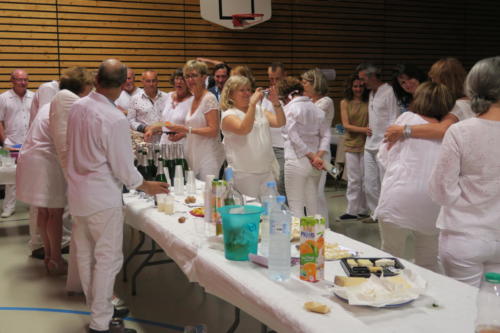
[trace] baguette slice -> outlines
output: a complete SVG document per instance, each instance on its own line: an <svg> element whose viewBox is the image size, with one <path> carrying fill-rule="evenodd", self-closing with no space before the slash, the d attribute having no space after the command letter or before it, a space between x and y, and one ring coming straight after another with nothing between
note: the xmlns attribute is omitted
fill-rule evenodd
<svg viewBox="0 0 500 333"><path fill-rule="evenodd" d="M330 312L330 308L326 305L318 302L310 301L305 303L304 304L304 308L309 311L324 314Z"/></svg>

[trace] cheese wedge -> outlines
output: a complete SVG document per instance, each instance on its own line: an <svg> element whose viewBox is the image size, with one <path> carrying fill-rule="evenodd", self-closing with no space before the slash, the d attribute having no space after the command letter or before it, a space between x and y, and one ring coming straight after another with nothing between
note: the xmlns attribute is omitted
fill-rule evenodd
<svg viewBox="0 0 500 333"><path fill-rule="evenodd" d="M318 302L309 301L311 302L308 302L304 303L304 308L309 311L324 314L330 312L330 308L326 305Z"/></svg>

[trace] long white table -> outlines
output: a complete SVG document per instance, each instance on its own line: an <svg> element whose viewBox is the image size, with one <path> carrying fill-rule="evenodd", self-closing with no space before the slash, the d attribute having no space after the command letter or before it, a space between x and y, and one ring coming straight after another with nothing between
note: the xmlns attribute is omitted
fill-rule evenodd
<svg viewBox="0 0 500 333"><path fill-rule="evenodd" d="M298 277L298 266L293 267L291 279L284 283L275 282L267 278L266 269L249 262L238 262L226 260L221 248L212 248L204 235L200 235L195 223L203 223L202 219L191 216L186 212L190 209L183 204L184 196L177 198L176 209L183 212L169 216L159 212L149 203L132 195L123 195L126 206L126 223L133 227L142 231L155 240L162 249L175 261L191 282L197 282L209 293L213 294L240 308L268 326L280 332L350 332L416 332L474 332L473 322L475 317L475 298L477 289L422 268L403 260L404 265L420 274L428 283L428 287L424 295L410 304L397 308L375 308L351 306L332 295L330 288L335 275L345 275L338 261L327 262L325 270L325 280L318 283L302 282ZM326 242L336 242L344 246L360 251L362 256L387 256L387 253L337 233L327 232ZM319 301L330 306L331 312L326 315L311 313L302 308L305 301ZM190 217L182 224L177 221L180 216Z"/></svg>

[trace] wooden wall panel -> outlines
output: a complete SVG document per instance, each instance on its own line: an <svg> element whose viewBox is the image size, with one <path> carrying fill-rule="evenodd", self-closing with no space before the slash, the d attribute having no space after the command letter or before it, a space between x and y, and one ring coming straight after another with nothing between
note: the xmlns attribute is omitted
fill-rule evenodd
<svg viewBox="0 0 500 333"><path fill-rule="evenodd" d="M105 1L77 0L0 0L0 92L10 87L9 74L14 68L23 67L30 73L30 87L35 90L40 83L57 78L65 67L77 65L95 69L103 58L117 57L136 69L136 74L147 68L157 69L161 76L161 88L169 90L168 75L188 59L196 57L206 57L224 60L232 65L247 64L252 68L260 85L267 85L266 66L273 61L281 61L286 65L289 74L296 75L312 67L335 68L338 74L337 80L331 83L330 93L338 103L341 97L343 81L361 61L372 61L384 67L384 78L389 80L392 67L399 62L412 62L427 70L434 61L444 56L457 56L468 67L481 58L500 54L500 22L497 18L500 10L496 0L454 0L430 1L362 0L358 1L336 0L273 0L273 15L271 20L247 30L233 31L209 23L200 18L199 0L127 0Z"/></svg>

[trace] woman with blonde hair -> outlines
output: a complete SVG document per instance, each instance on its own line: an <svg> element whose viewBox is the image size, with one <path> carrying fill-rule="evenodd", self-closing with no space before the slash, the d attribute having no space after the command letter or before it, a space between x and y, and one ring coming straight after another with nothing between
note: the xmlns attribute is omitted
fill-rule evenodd
<svg viewBox="0 0 500 333"><path fill-rule="evenodd" d="M484 59L475 64L466 79L465 92L471 100L471 108L477 116L457 123L451 126L445 135L439 156L429 183L431 197L442 207L436 224L440 231L439 240L439 256L443 265L446 275L473 286L479 287L484 272L500 272L500 184L499 180L500 170L500 146L497 141L500 136L500 56Z"/></svg>
<svg viewBox="0 0 500 333"><path fill-rule="evenodd" d="M307 215L321 214L318 205L319 197L318 188L324 164L323 158L329 149L331 133L330 126L325 120L325 112L316 106L309 97L303 96L304 88L297 78L287 77L277 83L279 94L285 105L286 124L283 131L285 160L285 189L290 208L294 216L299 217L304 216L304 207Z"/></svg>
<svg viewBox="0 0 500 333"><path fill-rule="evenodd" d="M205 180L207 175L218 175L224 159L224 153L222 145L220 141L219 124L219 106L216 97L205 88L205 81L208 74L208 66L203 62L195 60L190 60L183 66L183 73L188 88L193 96L193 100L190 109L187 113L184 125L177 124L173 123L166 126L171 132L187 134L186 151L186 158L190 168L198 179Z"/></svg>
<svg viewBox="0 0 500 333"><path fill-rule="evenodd" d="M226 82L221 95L221 103L222 117L221 126L224 137L224 147L228 164L234 171L234 179L235 187L243 194L260 199L267 182L276 179L272 172L279 167L273 152L270 133L270 127L282 127L285 123L285 116L281 107L277 108L275 114L264 110L259 106L264 95L260 87L252 94L251 82L248 78L238 75L232 75ZM274 88L271 88L269 97L273 104L279 105L279 100Z"/></svg>
<svg viewBox="0 0 500 333"><path fill-rule="evenodd" d="M70 108L79 98L85 96L91 91L93 84L93 77L85 68L75 67L65 71L61 77L59 83L60 91L55 95L51 103L44 105L37 114L29 130L24 144L20 152L16 174L17 194L18 199L37 208L37 225L44 245L45 259L45 265L48 273L53 275L66 274L68 265L61 255L62 227L62 219L64 208L67 202L66 195L66 156L67 148L66 139L67 117ZM58 115L51 115L53 109L59 109ZM55 121L59 122L54 131L53 129Z"/></svg>
<svg viewBox="0 0 500 333"><path fill-rule="evenodd" d="M405 258L406 239L411 235L415 237L414 245L415 263L438 273L437 255L438 251L438 232L436 224L440 206L433 202L428 193L428 186L431 173L439 154L441 144L440 140L423 140L410 138L396 142L389 150L389 143L382 143L377 158L385 169L378 205L373 216L378 219L381 237L381 249L395 256ZM397 125L415 125L433 123L438 123L449 111L453 105L454 100L447 87L442 84L431 82L422 83L417 89L410 110L400 115L396 121Z"/></svg>

